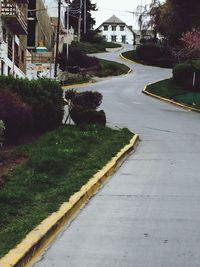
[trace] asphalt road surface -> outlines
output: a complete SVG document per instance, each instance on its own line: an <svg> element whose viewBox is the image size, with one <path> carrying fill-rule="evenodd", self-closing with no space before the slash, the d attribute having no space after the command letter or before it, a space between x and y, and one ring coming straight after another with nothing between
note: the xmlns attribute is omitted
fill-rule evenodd
<svg viewBox="0 0 200 267"><path fill-rule="evenodd" d="M62 232L37 262L36 267L106 267L200 267L200 261L200 118L200 114L185 110L149 97L141 93L146 84L171 76L171 70L126 63L135 71L131 74L115 78L110 78L90 86L86 89L100 91L104 97L102 107L106 112L109 126L127 127L140 135L141 141L136 149L117 172L105 185L100 191L79 214L77 218ZM121 62L117 53L98 54L99 57Z"/></svg>

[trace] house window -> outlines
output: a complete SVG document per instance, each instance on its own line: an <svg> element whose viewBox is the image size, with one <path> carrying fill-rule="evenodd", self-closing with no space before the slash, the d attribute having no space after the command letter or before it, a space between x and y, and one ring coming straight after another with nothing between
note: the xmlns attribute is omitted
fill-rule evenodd
<svg viewBox="0 0 200 267"><path fill-rule="evenodd" d="M124 31L125 26L124 28L124 26L120 26L120 31Z"/></svg>
<svg viewBox="0 0 200 267"><path fill-rule="evenodd" d="M116 26L112 26L112 31L116 31Z"/></svg>
<svg viewBox="0 0 200 267"><path fill-rule="evenodd" d="M114 42L116 42L117 36L116 35L112 35L111 37L111 41Z"/></svg>
<svg viewBox="0 0 200 267"><path fill-rule="evenodd" d="M122 43L126 43L126 35L122 35Z"/></svg>
<svg viewBox="0 0 200 267"><path fill-rule="evenodd" d="M102 36L102 37L105 42L107 40L107 36L105 35Z"/></svg>
<svg viewBox="0 0 200 267"><path fill-rule="evenodd" d="M104 31L108 31L108 26L106 24L104 27Z"/></svg>

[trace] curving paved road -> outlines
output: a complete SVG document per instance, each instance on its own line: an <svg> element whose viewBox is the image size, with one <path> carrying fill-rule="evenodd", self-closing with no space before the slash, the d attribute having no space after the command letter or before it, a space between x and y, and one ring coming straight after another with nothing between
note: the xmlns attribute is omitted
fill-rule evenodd
<svg viewBox="0 0 200 267"><path fill-rule="evenodd" d="M146 84L170 76L170 70L127 63L135 70L132 74L107 80L92 85L87 89L100 91L104 97L102 108L106 111L109 123L120 127L125 126L140 134L141 141L135 153L130 156L123 165L104 187L80 213L67 229L59 236L55 242L41 258L35 266L40 267L48 266L67 267L200 267L200 261L200 131L199 114L184 110L143 95L141 91ZM106 53L97 56L121 62L117 53Z"/></svg>

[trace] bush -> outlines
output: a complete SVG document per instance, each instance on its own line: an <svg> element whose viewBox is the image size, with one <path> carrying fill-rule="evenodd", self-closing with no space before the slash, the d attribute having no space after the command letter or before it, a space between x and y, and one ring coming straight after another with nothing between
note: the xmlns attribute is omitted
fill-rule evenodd
<svg viewBox="0 0 200 267"><path fill-rule="evenodd" d="M103 110L97 111L93 109L87 109L75 107L70 111L70 115L73 121L78 125L98 124L103 125L105 126L106 122L106 118L105 113Z"/></svg>
<svg viewBox="0 0 200 267"><path fill-rule="evenodd" d="M94 57L90 57L85 54L85 52L84 52L78 48L74 47L70 47L69 50L69 57L67 61L66 52L66 48L64 48L62 54L60 54L59 59L60 68L63 72L64 71L68 69L72 66L76 66L77 72L79 68L85 68L97 66L99 65L99 61L98 59Z"/></svg>
<svg viewBox="0 0 200 267"><path fill-rule="evenodd" d="M30 132L32 125L32 112L31 107L21 101L17 96L17 95L10 92L9 91L1 90L0 93L0 116L1 120L3 120L5 124L5 135L6 141L14 143L15 142L22 136Z"/></svg>
<svg viewBox="0 0 200 267"><path fill-rule="evenodd" d="M178 64L173 68L173 79L176 85L179 85L184 87L187 89L192 89L199 90L200 92L200 60L192 60L194 61L189 61L184 63ZM193 82L194 74L195 72L196 77L194 86L193 87Z"/></svg>
<svg viewBox="0 0 200 267"><path fill-rule="evenodd" d="M161 57L161 50L160 46L150 43L145 44L141 45L136 48L136 55L138 59L143 60L149 62L150 62Z"/></svg>
<svg viewBox="0 0 200 267"><path fill-rule="evenodd" d="M0 89L5 88L16 94L22 101L27 104L32 108L33 116L33 120L34 130L39 131L44 131L53 129L57 127L61 124L63 116L63 102L62 93L63 95L62 89L58 82L43 78L41 79L29 81L28 79L22 79L16 78L9 76L0 76Z"/></svg>
<svg viewBox="0 0 200 267"><path fill-rule="evenodd" d="M167 68L172 68L172 67L174 63L173 59L167 58L160 58L156 60L155 61L156 66Z"/></svg>
<svg viewBox="0 0 200 267"><path fill-rule="evenodd" d="M72 107L70 111L70 115L72 119L75 123L79 125L84 124L100 124L105 125L106 123L106 118L105 114L103 110L99 111L96 110L100 105L102 101L102 95L98 92L87 91L79 93L73 90L68 90L65 94L65 98L72 101Z"/></svg>

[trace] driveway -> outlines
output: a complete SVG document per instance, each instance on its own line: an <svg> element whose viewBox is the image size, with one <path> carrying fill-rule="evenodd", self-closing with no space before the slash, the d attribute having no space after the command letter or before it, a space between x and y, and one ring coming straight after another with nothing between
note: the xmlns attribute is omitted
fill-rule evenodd
<svg viewBox="0 0 200 267"><path fill-rule="evenodd" d="M142 90L146 84L171 76L170 70L136 64L125 63L135 70L132 74L106 80L89 86L87 90L96 90L102 93L104 97L102 107L106 112L109 126L127 127L140 135L141 141L135 152L129 157L118 171L111 178L100 191L79 214L77 218L59 235L54 243L42 256L35 266L40 267L48 266L65 267L193 267L200 267L200 122L200 115L159 101L142 94ZM121 62L117 53L104 53L97 56Z"/></svg>

